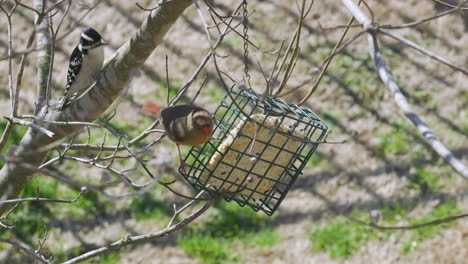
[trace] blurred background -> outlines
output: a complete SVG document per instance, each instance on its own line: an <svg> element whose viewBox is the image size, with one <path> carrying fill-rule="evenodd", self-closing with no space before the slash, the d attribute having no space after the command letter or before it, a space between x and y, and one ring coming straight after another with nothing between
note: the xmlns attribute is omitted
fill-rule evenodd
<svg viewBox="0 0 468 264"><path fill-rule="evenodd" d="M88 263L378 263L463 263L468 257L468 220L463 219L451 223L407 231L379 231L349 221L335 212L338 203L348 200L354 217L369 222L369 211L379 210L382 215L381 225L403 225L420 223L468 211L468 183L440 158L399 110L390 93L378 77L368 51L367 38L362 36L334 58L317 90L304 106L316 112L330 127L329 141L344 140L355 130L359 133L343 144L320 146L273 217L221 200L187 228L166 238L126 247L89 261ZM173 216L173 203L180 207L186 201L158 185L145 193L116 201L90 191L75 204L22 203L8 219L17 222L15 230L0 230L1 237L13 237L35 249L47 230L50 234L43 248L59 262L127 236L162 230ZM467 165L468 161L468 77L387 37L380 36L380 48L402 90L415 110L448 148ZM167 94L165 58L167 54L171 97L187 81L209 51L205 29L193 4L180 18L141 69L132 73L126 92L115 106L116 114L109 124L130 139L143 132L155 119L141 113L141 107L148 101L164 106ZM86 27L94 27L110 45L105 50L107 58L131 37L147 15L134 1L101 0L97 1L73 1L58 37L54 63L52 99L58 99L63 93L69 56L78 42L80 31ZM298 62L285 90L295 90L282 98L291 103L298 103L313 85L321 64L329 55L344 29L332 27L347 24L351 16L340 1L315 1L303 27ZM468 67L468 13L457 12L414 27L394 31L462 67ZM250 40L264 50L275 51L292 37L299 17L296 1L258 0L248 2ZM447 10L444 5L430 0L367 0L375 19L380 25L398 25L419 20ZM175 144L165 139L146 150L151 170L166 180L179 180L173 186L182 193L193 195L193 191L177 173L179 163ZM210 61L180 103L189 103L206 75L207 83L194 103L213 112L226 94ZM218 48L220 68L236 80L242 80L244 73L244 51L242 38L231 32ZM21 197L34 197L39 186L41 197L73 199L80 189L44 176L36 176L27 186ZM276 57L249 45L249 65L252 88L260 93L266 88L262 72L271 73ZM33 114L36 97L36 52L27 57L18 114ZM1 14L0 23L0 116L9 115L9 106L6 17ZM86 164L64 161L52 167L75 180L100 182L112 176L107 172ZM13 16L13 53L23 51L33 23L33 13L20 7ZM32 259L6 244L0 244L0 263L32 263ZM240 1L209 1L220 14L230 14ZM8 144L18 144L26 129L17 125ZM92 129L91 143L103 143L105 130ZM138 4L150 8L156 6L157 2L140 0ZM212 24L206 5L200 3L208 24ZM116 195L127 192L126 187L118 186L111 191ZM129 160L118 163L122 169L134 166ZM85 130L74 140L84 142L88 136ZM358 33L360 27L350 28L348 39ZM107 135L106 144L117 144L118 140ZM55 19L59 19L66 6L61 6ZM20 56L15 56L13 65L16 70ZM132 177L138 180L142 173L138 170ZM4 129L7 120L1 120L0 131ZM94 155L77 151L75 155Z"/></svg>

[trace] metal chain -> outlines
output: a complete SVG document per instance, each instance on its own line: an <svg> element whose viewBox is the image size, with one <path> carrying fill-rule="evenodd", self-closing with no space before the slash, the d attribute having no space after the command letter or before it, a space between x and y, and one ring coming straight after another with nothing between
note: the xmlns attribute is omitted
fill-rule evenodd
<svg viewBox="0 0 468 264"><path fill-rule="evenodd" d="M246 87L250 88L250 78L248 60L249 52L249 48L248 21L248 11L247 0L243 0L243 4L242 2L243 8L243 38L244 58L244 78L245 78L244 82Z"/></svg>

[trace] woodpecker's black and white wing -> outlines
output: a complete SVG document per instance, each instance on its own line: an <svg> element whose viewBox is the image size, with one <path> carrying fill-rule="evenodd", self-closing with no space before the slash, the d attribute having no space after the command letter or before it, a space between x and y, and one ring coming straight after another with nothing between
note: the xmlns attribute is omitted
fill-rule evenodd
<svg viewBox="0 0 468 264"><path fill-rule="evenodd" d="M83 59L83 55L81 51L80 51L78 47L76 47L73 52L70 58L69 66L67 74L67 82L64 97L67 97L67 93L68 93L70 88L73 84L80 71L82 67Z"/></svg>
<svg viewBox="0 0 468 264"><path fill-rule="evenodd" d="M70 90L70 89L75 81L82 67L83 59L83 55L79 48L77 46L72 53L70 57L69 66L67 74L67 81L65 91L63 97L62 102L59 108L62 109L64 105L66 105L72 97L77 95L69 94Z"/></svg>

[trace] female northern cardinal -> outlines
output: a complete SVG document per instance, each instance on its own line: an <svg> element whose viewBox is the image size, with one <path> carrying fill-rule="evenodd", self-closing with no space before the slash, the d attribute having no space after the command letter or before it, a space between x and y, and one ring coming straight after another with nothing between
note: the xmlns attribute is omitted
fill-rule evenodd
<svg viewBox="0 0 468 264"><path fill-rule="evenodd" d="M193 146L206 143L211 138L213 127L213 118L207 110L193 105L180 105L168 107L161 110L159 107L152 103L148 103L142 108L144 113L156 115L160 117L168 137L177 144L178 151L182 166L185 172L184 164L181 155L179 145L186 145Z"/></svg>

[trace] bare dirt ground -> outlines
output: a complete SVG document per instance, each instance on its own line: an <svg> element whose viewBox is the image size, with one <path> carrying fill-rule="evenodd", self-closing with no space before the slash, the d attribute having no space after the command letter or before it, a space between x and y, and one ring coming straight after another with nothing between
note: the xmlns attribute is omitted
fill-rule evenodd
<svg viewBox="0 0 468 264"><path fill-rule="evenodd" d="M367 42L365 36L354 43L332 62L329 72L307 105L321 116L325 116L332 131L329 140L339 140L347 137L353 129L360 133L343 145L321 145L317 153L323 158L316 167L308 166L276 213L271 225L281 234L281 241L271 248L242 247L244 263L464 263L468 257L468 219L461 220L443 229L435 237L425 240L411 253L402 255L399 240L404 234L395 239L372 240L348 258L333 259L327 253L311 251L310 230L336 217L334 209L339 201L348 200L354 208L369 210L392 204L406 204L410 209L408 215L415 217L425 214L438 204L454 198L460 211L468 212L468 184L429 148L417 131L401 113L387 90L377 77L367 49ZM468 77L390 39L381 36L381 44L390 66L417 113L421 115L435 133L464 163L468 164ZM204 29L195 9L192 5L167 34L163 44L151 56L142 70L134 73L127 94L118 107L116 119L138 127L139 106L149 100L164 101L165 93L160 84L165 82L165 55L169 55L171 83L176 86L186 81L209 50ZM346 24L350 17L339 1L316 1L304 29L299 60L287 88L291 88L308 80L330 51L342 31L325 31L320 28ZM104 0L81 21L86 9L71 8L63 33L77 23L80 27L92 27L97 29L111 45L106 51L107 57L128 39L147 14L132 1ZM444 17L411 29L402 29L397 32L462 67L468 67L468 52L467 15L458 13ZM129 233L135 234L153 231L162 228L164 224L151 221L140 222L122 215L110 219L99 219L87 226L72 227L66 224L52 232L50 241L56 241L48 247L65 250L82 244L100 245L120 238ZM276 50L282 41L291 37L298 18L298 12L294 1L264 0L248 2L250 10L255 10L250 19L250 39L265 50ZM120 254L120 263L204 263L187 255L175 242L174 236L157 241L125 248ZM380 24L396 25L418 20L440 11L432 1L409 0L386 1L368 0L376 21ZM77 39L79 30L75 30L58 43L54 72L54 98L60 97L65 79L68 56ZM221 68L232 73L236 79L241 79L243 73L242 40L231 35L220 50L228 56L220 60ZM19 113L30 114L34 106L35 91L34 54L28 57ZM208 76L208 88L203 91L197 103L213 111L219 101L213 94L223 94L210 63L203 73ZM264 69L269 73L276 58L251 48L252 87L265 87L256 59L260 60ZM26 15L15 17L14 28L15 51L20 51L24 45L31 22L30 12ZM0 61L0 116L8 114L7 66L6 61ZM435 175L438 187L429 190L412 186L421 168ZM0 16L0 58L6 55L6 25L4 16ZM310 80L303 88L285 98L290 102L298 102L312 85ZM234 7L237 1L215 1L215 6L225 14ZM11 249L2 249L0 259L19 260ZM176 159L175 146L167 144L154 148L154 154L169 149ZM382 150L385 139L394 145L400 145L400 151ZM153 6L152 1L138 1L145 6ZM358 28L350 30L349 36L358 33ZM169 164L173 161L160 158L160 162ZM80 1L91 6L94 1ZM393 140L394 134L401 135Z"/></svg>

